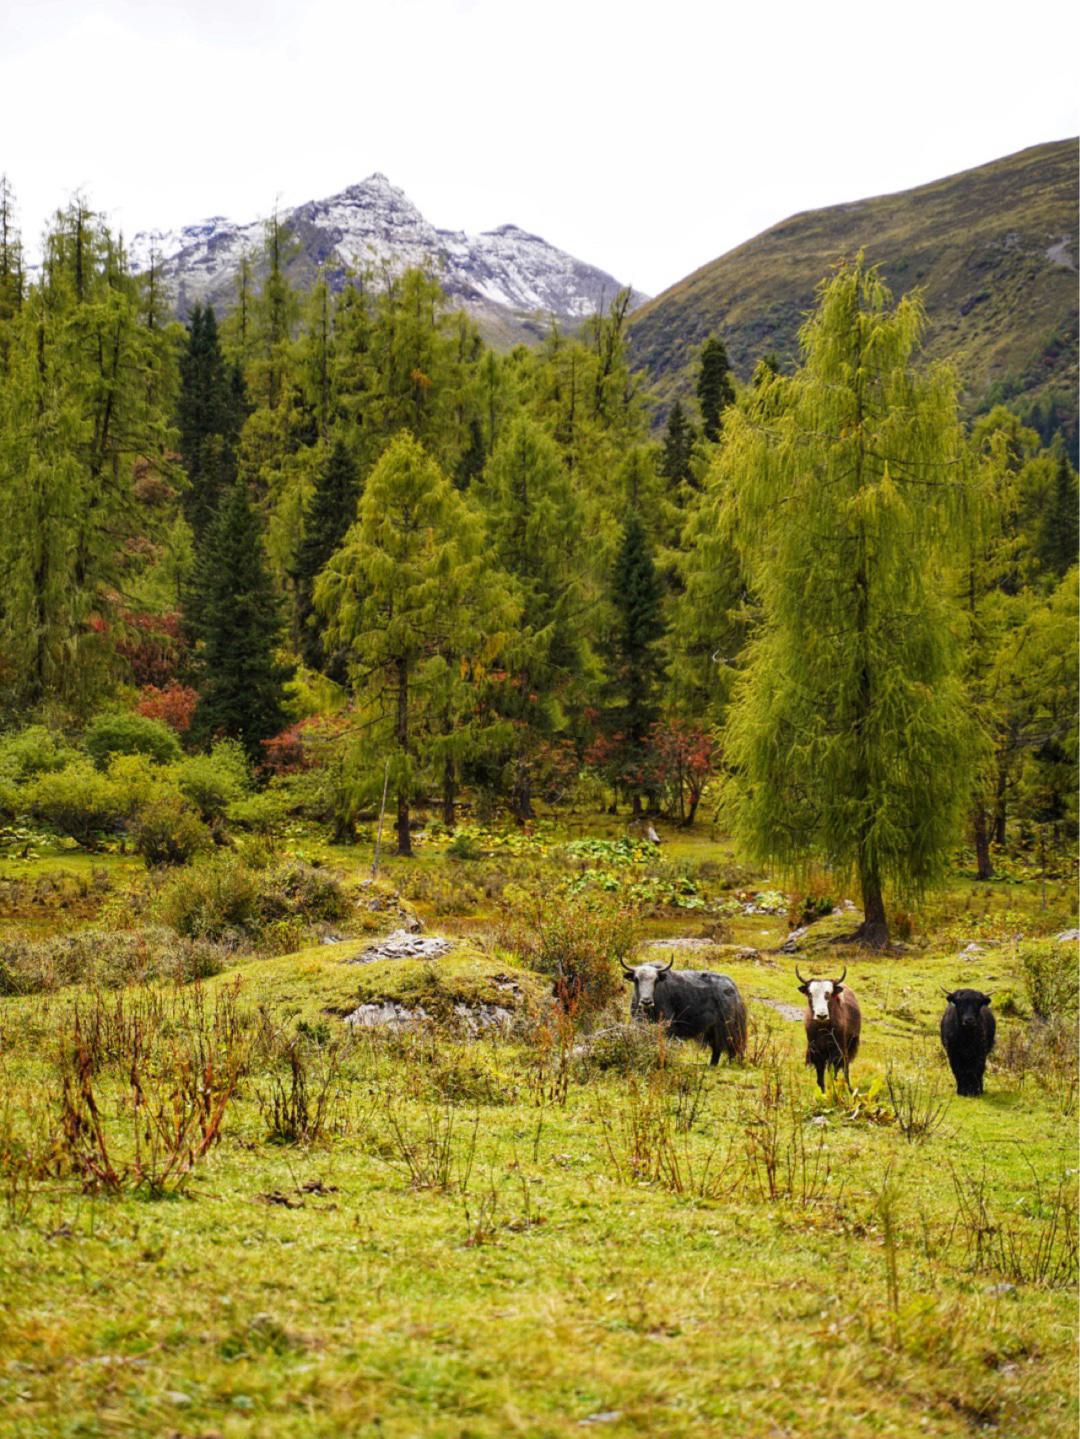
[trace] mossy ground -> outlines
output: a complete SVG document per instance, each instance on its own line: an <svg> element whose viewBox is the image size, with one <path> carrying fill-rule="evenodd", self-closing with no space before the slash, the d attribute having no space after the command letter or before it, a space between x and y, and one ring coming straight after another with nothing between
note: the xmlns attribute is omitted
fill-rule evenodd
<svg viewBox="0 0 1080 1439"><path fill-rule="evenodd" d="M72 1179L39 1180L25 1210L9 1191L0 1214L0 1435L402 1436L719 1435L776 1439L814 1434L1058 1436L1076 1431L1076 1293L978 1259L959 1211L956 1184L982 1183L994 1222L1033 1240L1048 1233L1053 1188L1062 1173L1075 1217L1076 1089L992 1066L983 1100L951 1099L939 1129L911 1144L872 1097L864 1106L822 1103L801 1060L801 1026L764 1002L797 1003L791 956L771 952L788 931L781 916L737 915L717 951L687 950L678 965L721 964L749 999L760 1049L748 1065L710 1069L696 1046L673 1047L660 1076L570 1070L562 1100L559 1035L541 1024L507 1040L439 1036L357 1037L343 1054L325 1137L308 1147L268 1142L261 1071L252 1070L229 1110L222 1139L177 1198L87 1196ZM935 1034L943 984L1021 992L1012 943L964 957L967 941L1050 930L1068 920L1068 886L1052 887L1046 912L1032 882L985 889L960 880L933 901L908 950L882 957L827 944L813 966L844 962L863 1008L865 1043L852 1075L862 1097L891 1069L928 1092L951 1089ZM458 945L442 960L351 963L364 937L241 964L204 984L207 1001L226 988L284 1032L341 1033L341 1015L364 999L492 1001L497 977L516 978L527 1007L539 1005L547 982L518 969L492 936L498 906L484 897L443 924L434 910L476 870L431 850L388 867L392 881L431 873L428 931L458 931ZM8 1100L50 1102L51 1052L77 991L1 1002L0 1045ZM818 1169L770 1200L746 1145L769 1122ZM394 1126L419 1147L450 1125L446 1186L415 1187ZM731 847L703 836L671 836L665 859L724 861ZM699 934L702 915L668 913L649 920L651 933ZM123 1083L101 1080L110 1123L121 1110ZM665 1132L679 1161L679 1180L656 1164ZM701 1082L689 1131L676 1123ZM343 852L336 858L359 876L365 857ZM783 1099L772 1111L763 1096L778 1079ZM1025 1019L1001 1017L1000 1038Z"/></svg>

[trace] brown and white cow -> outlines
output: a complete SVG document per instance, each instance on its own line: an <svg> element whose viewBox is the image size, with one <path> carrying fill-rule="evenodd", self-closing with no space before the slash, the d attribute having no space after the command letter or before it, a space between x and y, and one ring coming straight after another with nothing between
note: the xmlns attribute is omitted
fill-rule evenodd
<svg viewBox="0 0 1080 1439"><path fill-rule="evenodd" d="M838 980L804 978L796 967L799 989L807 1001L804 1023L807 1039L806 1064L815 1067L818 1086L824 1093L824 1077L827 1066L834 1072L842 1068L846 1079L850 1084L849 1065L858 1052L861 1029L861 1011L853 991L843 983L846 973L846 967Z"/></svg>

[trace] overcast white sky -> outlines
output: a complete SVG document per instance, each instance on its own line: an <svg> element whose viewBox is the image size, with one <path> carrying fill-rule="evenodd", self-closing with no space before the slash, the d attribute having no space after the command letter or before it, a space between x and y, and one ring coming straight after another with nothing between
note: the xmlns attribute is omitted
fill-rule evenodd
<svg viewBox="0 0 1080 1439"><path fill-rule="evenodd" d="M477 231L512 221L652 294L794 211L905 188L1077 130L1078 5L1061 0L910 0L905 4L764 0L352 0L104 0L0 0L0 163L15 187L26 239L34 242L48 213L79 187L125 231L176 225L219 213L238 220L332 193L380 169L439 227Z"/></svg>

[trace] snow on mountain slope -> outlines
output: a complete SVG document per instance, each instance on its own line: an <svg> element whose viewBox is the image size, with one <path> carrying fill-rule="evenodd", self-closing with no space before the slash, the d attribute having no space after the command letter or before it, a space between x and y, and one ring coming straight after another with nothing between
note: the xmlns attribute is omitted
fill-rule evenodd
<svg viewBox="0 0 1080 1439"><path fill-rule="evenodd" d="M435 229L405 195L378 172L334 196L305 203L280 215L298 247L288 264L290 278L302 287L320 267L326 266L335 287L345 283L345 269L393 276L410 266L428 265L438 274L449 297L510 339L535 328L537 316L553 316L564 322L576 323L613 298L620 286L613 277L511 224L477 235ZM224 311L232 305L240 258L248 253L258 274L263 234L262 222L239 225L220 216L174 230L137 233L128 250L133 271L146 270L155 256L179 314L184 317L196 302L207 302ZM647 298L635 291L632 304L640 304Z"/></svg>

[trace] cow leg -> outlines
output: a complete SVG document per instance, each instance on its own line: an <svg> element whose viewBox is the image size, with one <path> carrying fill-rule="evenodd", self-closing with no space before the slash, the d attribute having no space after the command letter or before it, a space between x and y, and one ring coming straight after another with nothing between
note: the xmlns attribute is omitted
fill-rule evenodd
<svg viewBox="0 0 1080 1439"><path fill-rule="evenodd" d="M823 1094L825 1090L824 1080L826 1065L825 1059L814 1060L818 1087Z"/></svg>
<svg viewBox="0 0 1080 1439"><path fill-rule="evenodd" d="M709 1041L711 1048L711 1053L710 1066L717 1066L722 1049L722 1044L718 1032L714 1029L710 1036Z"/></svg>

